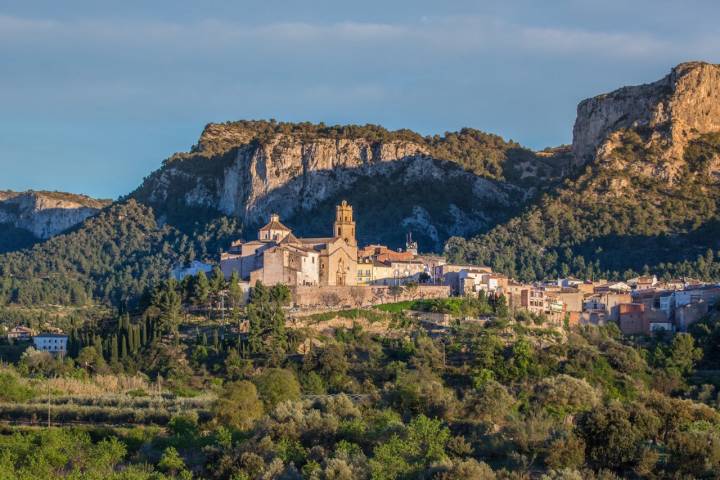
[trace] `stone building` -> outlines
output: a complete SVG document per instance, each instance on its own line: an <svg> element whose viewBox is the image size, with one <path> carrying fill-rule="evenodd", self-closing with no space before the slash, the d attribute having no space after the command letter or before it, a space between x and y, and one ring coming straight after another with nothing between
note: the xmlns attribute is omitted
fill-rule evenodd
<svg viewBox="0 0 720 480"><path fill-rule="evenodd" d="M258 231L258 239L246 242L238 241L232 243L230 251L221 255L221 268L227 279L236 271L241 279L247 281L252 285L259 281L266 285L285 284L289 286L333 286L356 285L358 281L357 267L358 263L358 255L355 226L352 207L344 200L336 209L336 215L333 227L332 236L319 238L298 238L292 233L291 229L281 223L278 214L271 215L270 221Z"/></svg>

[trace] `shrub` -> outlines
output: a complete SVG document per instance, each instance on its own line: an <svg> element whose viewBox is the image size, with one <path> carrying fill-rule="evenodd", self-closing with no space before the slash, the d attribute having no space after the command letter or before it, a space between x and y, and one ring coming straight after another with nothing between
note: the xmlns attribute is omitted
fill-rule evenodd
<svg viewBox="0 0 720 480"><path fill-rule="evenodd" d="M263 415L263 404L259 399L257 390L254 384L248 381L239 381L227 385L217 401L215 407L214 412L216 421L220 424L243 430L250 428L254 424L252 423Z"/></svg>
<svg viewBox="0 0 720 480"><path fill-rule="evenodd" d="M294 373L288 370L280 369L267 369L259 376L255 380L256 387L265 406L269 410L273 408L279 403L288 400L296 400L300 398L301 389L298 381Z"/></svg>
<svg viewBox="0 0 720 480"><path fill-rule="evenodd" d="M8 371L0 372L0 401L7 402L23 402L28 400L34 396L34 392L33 389L23 383L15 373Z"/></svg>

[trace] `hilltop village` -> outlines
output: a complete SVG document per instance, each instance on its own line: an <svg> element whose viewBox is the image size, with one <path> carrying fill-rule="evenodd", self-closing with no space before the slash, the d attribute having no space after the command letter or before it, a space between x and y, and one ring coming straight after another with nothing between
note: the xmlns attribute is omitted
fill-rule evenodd
<svg viewBox="0 0 720 480"><path fill-rule="evenodd" d="M530 284L519 283L485 266L450 264L442 256L419 254L418 245L408 233L405 250L394 250L382 245L358 246L352 206L345 201L337 206L331 236L316 238L299 238L273 213L266 225L259 229L257 239L248 241L236 240L231 245L229 251L221 254L220 268L228 280L234 275L240 278L242 287L247 293L258 281L268 286L283 284L291 289L294 309L306 311L363 307L406 300L484 295L497 298L503 297L511 309L528 311L558 325L602 325L615 322L626 335L650 334L657 330L682 331L705 315L720 297L720 287L690 279L659 281L655 275L645 275L622 282L611 282L603 279L587 280L568 278Z"/></svg>

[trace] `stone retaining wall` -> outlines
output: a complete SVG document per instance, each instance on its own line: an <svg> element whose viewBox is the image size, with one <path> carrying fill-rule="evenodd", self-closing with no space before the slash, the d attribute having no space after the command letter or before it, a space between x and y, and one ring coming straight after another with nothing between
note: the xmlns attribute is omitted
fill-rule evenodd
<svg viewBox="0 0 720 480"><path fill-rule="evenodd" d="M420 285L421 286L396 288L388 286L299 286L291 288L294 306L299 309L316 310L335 310L366 307L379 304L421 299L446 298L450 296L450 286Z"/></svg>

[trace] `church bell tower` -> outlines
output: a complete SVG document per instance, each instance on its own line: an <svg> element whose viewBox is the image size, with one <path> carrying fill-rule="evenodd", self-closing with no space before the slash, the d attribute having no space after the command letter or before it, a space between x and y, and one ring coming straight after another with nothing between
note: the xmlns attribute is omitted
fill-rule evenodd
<svg viewBox="0 0 720 480"><path fill-rule="evenodd" d="M343 200L336 208L336 217L333 228L334 228L334 236L343 238L349 246L357 247L357 243L355 235L355 223L353 219L353 213L352 206L348 205L347 201Z"/></svg>

